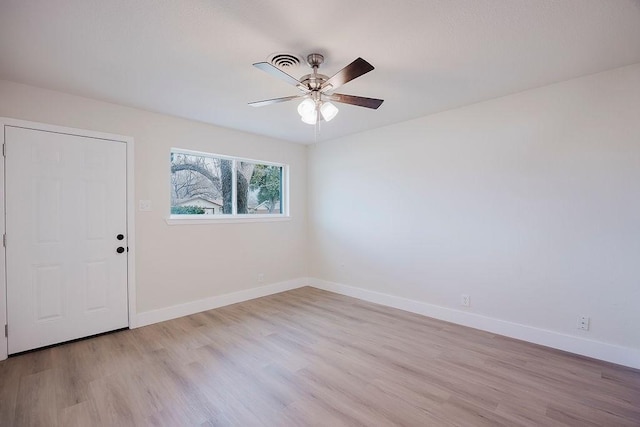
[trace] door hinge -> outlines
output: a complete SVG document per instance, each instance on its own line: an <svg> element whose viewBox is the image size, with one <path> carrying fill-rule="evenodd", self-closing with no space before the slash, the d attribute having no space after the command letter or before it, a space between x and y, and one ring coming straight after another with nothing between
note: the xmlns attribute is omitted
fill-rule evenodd
<svg viewBox="0 0 640 427"><path fill-rule="evenodd" d="M5 328L4 329L5 333L5 337L8 337L8 324L5 324Z"/></svg>
<svg viewBox="0 0 640 427"><path fill-rule="evenodd" d="M4 247L6 247L6 233L4 233L3 236L2 240L3 246Z"/></svg>
<svg viewBox="0 0 640 427"><path fill-rule="evenodd" d="M4 142L2 145L2 153L3 157L6 157L6 145Z"/></svg>

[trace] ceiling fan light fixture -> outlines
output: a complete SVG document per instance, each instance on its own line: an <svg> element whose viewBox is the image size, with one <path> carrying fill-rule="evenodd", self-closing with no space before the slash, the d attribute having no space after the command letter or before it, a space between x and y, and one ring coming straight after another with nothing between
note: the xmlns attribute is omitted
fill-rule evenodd
<svg viewBox="0 0 640 427"><path fill-rule="evenodd" d="M315 125L317 121L317 116L314 111L312 113L304 115L301 116L301 119L304 123L312 125Z"/></svg>
<svg viewBox="0 0 640 427"><path fill-rule="evenodd" d="M306 98L299 104L297 110L301 117L303 117L311 115L315 116L315 113L316 105L314 101L308 98Z"/></svg>
<svg viewBox="0 0 640 427"><path fill-rule="evenodd" d="M324 102L321 107L320 111L324 120L328 122L329 121L333 119L337 114L339 110L335 105L330 102Z"/></svg>

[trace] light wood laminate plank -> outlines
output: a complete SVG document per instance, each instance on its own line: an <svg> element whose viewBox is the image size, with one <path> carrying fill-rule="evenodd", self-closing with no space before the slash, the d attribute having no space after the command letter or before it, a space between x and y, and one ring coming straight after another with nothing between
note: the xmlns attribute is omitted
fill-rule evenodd
<svg viewBox="0 0 640 427"><path fill-rule="evenodd" d="M640 371L558 351L312 288L302 288L133 330L128 330L19 355L0 363L0 425L5 426L152 426L329 426L437 425L442 426L640 426Z"/></svg>

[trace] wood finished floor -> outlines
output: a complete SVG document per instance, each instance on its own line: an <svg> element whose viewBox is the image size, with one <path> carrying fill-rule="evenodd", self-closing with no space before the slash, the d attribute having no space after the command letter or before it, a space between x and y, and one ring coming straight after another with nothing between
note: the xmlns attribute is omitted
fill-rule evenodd
<svg viewBox="0 0 640 427"><path fill-rule="evenodd" d="M303 288L133 330L129 330L16 356L0 363L0 426L188 426L192 425L269 426L377 426L396 425L419 426L519 426L640 426L640 371L588 359L311 288Z"/></svg>

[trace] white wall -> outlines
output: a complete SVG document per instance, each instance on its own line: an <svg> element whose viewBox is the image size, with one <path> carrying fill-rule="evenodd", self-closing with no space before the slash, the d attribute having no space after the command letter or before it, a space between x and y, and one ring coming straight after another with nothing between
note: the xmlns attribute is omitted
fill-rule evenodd
<svg viewBox="0 0 640 427"><path fill-rule="evenodd" d="M303 278L307 272L306 153L305 146L181 119L0 80L0 116L131 136L135 139L135 199L150 199L154 207L152 212L136 212L136 276L138 312L146 312L258 287L258 274L264 274L264 285ZM193 225L167 225L165 219L169 213L169 155L171 147L175 147L289 164L291 180L291 220L283 222Z"/></svg>
<svg viewBox="0 0 640 427"><path fill-rule="evenodd" d="M316 284L348 293L348 284L354 295L411 308L449 320L497 331L501 321L506 335L511 324L555 334L557 346L548 335L510 334L576 352L640 367L640 312L637 308L640 292L640 64L545 87L308 147L0 80L0 115L135 137L136 199L151 199L154 211L137 213L137 311L149 313L187 302L187 309L208 307L213 297L239 291L254 297L258 273L264 273L267 284L313 276ZM164 220L169 210L169 150L171 146L291 164L291 222L170 226ZM601 343L624 353L611 358L588 346L581 352L580 343ZM575 329L577 315L591 316L591 331L585 332ZM465 310L459 304L461 293L471 294L471 307ZM233 302L235 298L220 297L219 302Z"/></svg>
<svg viewBox="0 0 640 427"><path fill-rule="evenodd" d="M316 145L309 150L310 275L344 290L346 285L395 296L447 309L464 311L457 318L482 328L480 320L488 318L562 334L636 350L626 354L640 355L640 171L640 64L528 91ZM577 315L591 316L591 331L576 330ZM471 295L471 307L465 310L460 304L462 293Z"/></svg>

